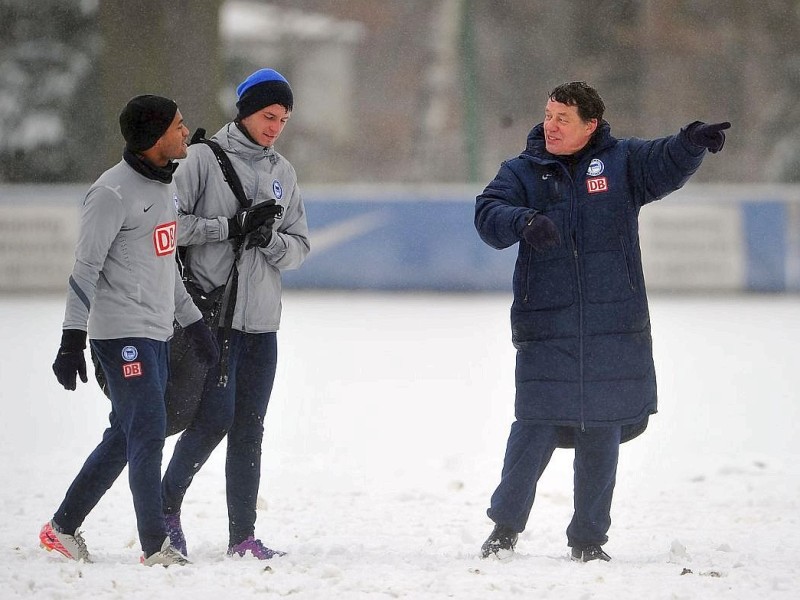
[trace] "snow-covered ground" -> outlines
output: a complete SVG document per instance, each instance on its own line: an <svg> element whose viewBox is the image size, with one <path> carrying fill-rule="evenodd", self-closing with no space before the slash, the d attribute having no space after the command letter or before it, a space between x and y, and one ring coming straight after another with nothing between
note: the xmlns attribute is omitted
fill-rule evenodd
<svg viewBox="0 0 800 600"><path fill-rule="evenodd" d="M797 436L800 413L800 297L654 297L651 304L661 407L644 436L623 446L608 550L614 562L578 564L567 559L565 529L571 515L571 452L558 451L543 478L529 525L510 560L480 560L476 553L492 526L484 512L498 478L512 412L514 352L509 340L507 295L369 294L297 291L286 293L277 383L268 413L257 534L289 555L269 562L226 559L227 526L223 478L224 450L221 446L195 480L183 508L191 567L142 568L127 480L124 474L85 522L84 534L96 564L72 563L38 548L38 528L51 516L84 458L98 441L110 406L93 382L71 394L58 387L50 368L59 337L63 299L1 297L0 392L0 598L193 598L433 599L542 598L560 599L795 598L800 584L800 447Z"/></svg>

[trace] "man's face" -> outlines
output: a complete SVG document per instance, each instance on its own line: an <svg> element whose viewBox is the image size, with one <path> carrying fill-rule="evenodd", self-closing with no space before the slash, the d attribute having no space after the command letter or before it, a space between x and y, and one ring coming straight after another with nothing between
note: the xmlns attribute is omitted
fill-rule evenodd
<svg viewBox="0 0 800 600"><path fill-rule="evenodd" d="M291 115L290 111L280 104L273 104L262 109L242 119L241 123L245 128L253 140L254 140L260 145L266 147L272 147L277 140Z"/></svg>
<svg viewBox="0 0 800 600"><path fill-rule="evenodd" d="M579 116L577 107L549 100L546 106L544 122L544 131L547 152L560 156L571 155L581 150L588 142L597 127L597 119L592 119L587 122L582 120Z"/></svg>
<svg viewBox="0 0 800 600"><path fill-rule="evenodd" d="M187 156L189 131L185 124L182 115L178 109L172 122L165 132L152 148L157 151L159 160L157 164L164 167L170 160L184 158Z"/></svg>

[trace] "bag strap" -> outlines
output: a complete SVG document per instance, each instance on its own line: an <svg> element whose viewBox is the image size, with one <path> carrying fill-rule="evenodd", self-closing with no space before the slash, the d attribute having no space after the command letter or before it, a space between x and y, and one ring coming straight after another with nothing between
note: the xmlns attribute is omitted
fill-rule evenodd
<svg viewBox="0 0 800 600"><path fill-rule="evenodd" d="M242 207L250 207L253 203L247 197L240 180L230 159L218 143L205 137L207 132L205 128L198 128L191 137L189 145L200 143L207 145L212 151L222 172L224 180L227 182L232 192ZM186 271L185 249L175 254L180 266L181 274ZM234 246L235 253L239 248Z"/></svg>
<svg viewBox="0 0 800 600"><path fill-rule="evenodd" d="M226 282L222 300L219 312L216 318L215 326L222 332L221 336L220 353L218 387L226 387L228 380L231 334L233 317L238 289L238 271L236 264L241 253L242 246L240 245L235 251L234 263L228 277Z"/></svg>
<svg viewBox="0 0 800 600"><path fill-rule="evenodd" d="M233 317L238 291L238 271L237 264L242 252L243 239L237 239L233 241L234 258L233 263L227 279L220 309L213 326L221 330L220 372L218 386L223 387L227 386L230 351L230 342ZM252 206L252 201L247 198L239 177L229 157L217 142L205 138L206 130L198 127L191 139L190 144L201 143L206 144L213 152L225 180L241 206L245 208Z"/></svg>
<svg viewBox="0 0 800 600"><path fill-rule="evenodd" d="M252 204L252 200L247 198L240 180L227 154L216 141L205 138L206 130L202 128L198 128L193 135L189 144L202 143L207 145L213 152L223 174L225 180L242 207L249 208Z"/></svg>

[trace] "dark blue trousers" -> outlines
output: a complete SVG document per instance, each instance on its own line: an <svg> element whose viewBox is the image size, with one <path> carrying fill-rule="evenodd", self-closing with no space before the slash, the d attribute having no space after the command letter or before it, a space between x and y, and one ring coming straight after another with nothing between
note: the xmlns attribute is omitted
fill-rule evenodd
<svg viewBox="0 0 800 600"><path fill-rule="evenodd" d="M574 513L567 530L568 546L606 543L611 521L610 512L618 462L621 428L617 426L607 427L573 428L575 449L574 470ZM558 444L558 427L554 426L515 421L512 425L507 444L500 484L492 495L487 515L496 523L504 525L518 532L525 529L534 501L537 484Z"/></svg>
<svg viewBox="0 0 800 600"><path fill-rule="evenodd" d="M74 533L128 464L129 468L129 480L142 550L148 555L159 550L166 536L160 493L161 465L166 423L164 397L168 375L168 343L142 338L122 338L110 340L91 340L91 345L103 369L109 388L112 408L109 418L110 425L105 431L101 442L91 453L69 488L63 501L54 515L54 521L67 532Z"/></svg>
<svg viewBox="0 0 800 600"><path fill-rule="evenodd" d="M179 512L185 495L194 477L226 434L228 438L226 462L226 492L229 521L229 544L234 545L253 535L256 521L256 504L261 472L261 451L264 428L263 424L275 376L277 360L277 338L275 333L249 334L233 330L230 342L229 377L226 387L218 386L219 368L214 368L209 372L200 406L192 422L179 439L162 481L163 506L167 515Z"/></svg>

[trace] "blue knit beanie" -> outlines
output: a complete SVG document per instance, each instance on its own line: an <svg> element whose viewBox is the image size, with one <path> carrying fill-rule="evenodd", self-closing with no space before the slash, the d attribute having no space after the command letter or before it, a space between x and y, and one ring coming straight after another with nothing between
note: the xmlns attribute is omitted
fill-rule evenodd
<svg viewBox="0 0 800 600"><path fill-rule="evenodd" d="M293 107L293 98L292 91L287 80L279 73L273 69L265 68L252 73L237 88L237 94L238 100L236 104L238 111L237 119L242 119L268 106L278 104L291 111Z"/></svg>

